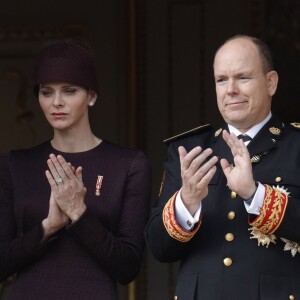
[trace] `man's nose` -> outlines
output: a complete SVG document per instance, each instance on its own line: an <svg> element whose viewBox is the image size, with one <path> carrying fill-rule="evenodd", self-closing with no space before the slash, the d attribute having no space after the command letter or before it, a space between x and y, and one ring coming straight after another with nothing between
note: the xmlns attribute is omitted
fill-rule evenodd
<svg viewBox="0 0 300 300"><path fill-rule="evenodd" d="M236 81L237 80L231 79L229 79L227 85L227 94L237 94L239 90L238 85Z"/></svg>

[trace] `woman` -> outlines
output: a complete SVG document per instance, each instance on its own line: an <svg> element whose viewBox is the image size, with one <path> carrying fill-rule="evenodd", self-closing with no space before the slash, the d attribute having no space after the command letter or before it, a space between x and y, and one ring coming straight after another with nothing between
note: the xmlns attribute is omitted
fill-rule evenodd
<svg viewBox="0 0 300 300"><path fill-rule="evenodd" d="M39 53L35 79L35 90L41 107L54 132L53 139L28 150L12 151L2 156L0 160L0 268L0 282L16 273L16 279L9 299L118 299L116 283L127 284L135 278L138 272L144 246L143 231L147 220L150 195L150 165L143 153L118 146L95 136L91 131L87 109L95 104L98 92L94 64L90 51L75 40L59 42L46 47Z"/></svg>

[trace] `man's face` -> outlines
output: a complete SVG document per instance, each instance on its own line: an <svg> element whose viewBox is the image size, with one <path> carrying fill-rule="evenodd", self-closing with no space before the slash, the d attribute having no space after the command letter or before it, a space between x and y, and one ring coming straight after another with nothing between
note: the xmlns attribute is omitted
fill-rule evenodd
<svg viewBox="0 0 300 300"><path fill-rule="evenodd" d="M217 101L219 110L225 121L239 129L241 132L245 132L253 126L259 123L269 114L271 106L271 99L276 90L278 78L276 72L272 71L266 74L264 73L260 56L257 47L250 40L243 38L239 38L228 42L220 48L215 57L214 66L214 73L216 88Z"/></svg>

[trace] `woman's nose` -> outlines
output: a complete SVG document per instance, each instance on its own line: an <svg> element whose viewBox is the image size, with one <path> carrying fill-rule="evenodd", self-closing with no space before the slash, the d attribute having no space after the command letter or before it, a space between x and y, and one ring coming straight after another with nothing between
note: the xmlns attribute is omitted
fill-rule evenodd
<svg viewBox="0 0 300 300"><path fill-rule="evenodd" d="M62 97L60 93L55 93L54 96L53 102L53 106L58 107L60 107L64 105L64 103Z"/></svg>

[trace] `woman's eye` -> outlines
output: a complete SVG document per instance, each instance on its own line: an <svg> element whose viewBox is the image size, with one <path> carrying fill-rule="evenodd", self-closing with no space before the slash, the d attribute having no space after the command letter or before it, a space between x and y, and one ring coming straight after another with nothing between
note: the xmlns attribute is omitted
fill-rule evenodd
<svg viewBox="0 0 300 300"><path fill-rule="evenodd" d="M51 95L51 92L49 91L40 90L40 94L44 96L45 97L47 97Z"/></svg>
<svg viewBox="0 0 300 300"><path fill-rule="evenodd" d="M76 89L66 89L64 92L67 94L72 94L76 93Z"/></svg>

